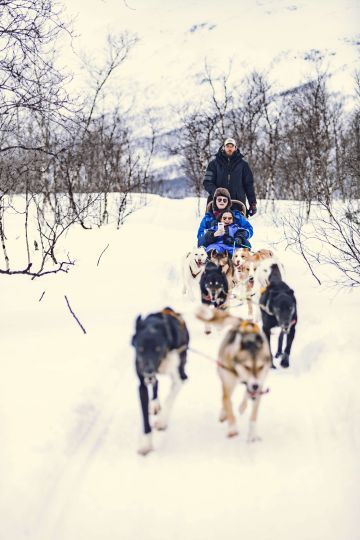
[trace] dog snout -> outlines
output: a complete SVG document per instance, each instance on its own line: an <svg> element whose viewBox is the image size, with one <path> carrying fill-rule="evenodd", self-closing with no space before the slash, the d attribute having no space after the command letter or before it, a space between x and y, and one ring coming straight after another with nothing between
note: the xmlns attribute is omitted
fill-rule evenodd
<svg viewBox="0 0 360 540"><path fill-rule="evenodd" d="M257 383L252 383L251 386L251 390L252 392L256 392L259 388L261 386Z"/></svg>
<svg viewBox="0 0 360 540"><path fill-rule="evenodd" d="M144 373L144 380L146 385L154 385L156 381L156 374L154 373Z"/></svg>
<svg viewBox="0 0 360 540"><path fill-rule="evenodd" d="M289 333L291 326L291 324L287 325L282 325L281 328L284 333L287 334Z"/></svg>

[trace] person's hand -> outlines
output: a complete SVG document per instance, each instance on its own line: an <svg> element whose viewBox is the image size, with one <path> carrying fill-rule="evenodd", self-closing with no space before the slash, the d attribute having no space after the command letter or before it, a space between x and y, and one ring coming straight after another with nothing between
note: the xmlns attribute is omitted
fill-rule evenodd
<svg viewBox="0 0 360 540"><path fill-rule="evenodd" d="M251 216L255 215L257 211L257 205L256 203L252 203L252 205L251 203L248 211L248 215Z"/></svg>
<svg viewBox="0 0 360 540"><path fill-rule="evenodd" d="M214 242L214 231L208 230L207 230L204 236L205 245L207 246L208 245Z"/></svg>
<svg viewBox="0 0 360 540"><path fill-rule="evenodd" d="M245 239L244 237L239 235L234 240L234 246L236 247L240 247L245 243Z"/></svg>
<svg viewBox="0 0 360 540"><path fill-rule="evenodd" d="M225 234L223 238L224 245L225 244L229 246L232 246L234 242L234 238L229 235L230 234Z"/></svg>

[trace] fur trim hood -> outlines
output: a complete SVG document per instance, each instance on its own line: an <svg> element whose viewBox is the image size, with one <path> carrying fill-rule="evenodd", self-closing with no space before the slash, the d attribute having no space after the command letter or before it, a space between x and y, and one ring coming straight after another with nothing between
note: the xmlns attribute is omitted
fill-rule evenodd
<svg viewBox="0 0 360 540"><path fill-rule="evenodd" d="M246 207L244 203L238 200L231 200L229 196L229 200L231 201L231 204L224 209L224 211L227 209L235 210L239 210L241 214L245 217L246 217ZM213 205L213 201L210 201L207 206L206 211L212 213L214 212ZM221 190L219 189L223 190L226 188L219 188L215 191ZM220 193L216 194L220 196ZM226 195L221 194L221 195L226 196Z"/></svg>

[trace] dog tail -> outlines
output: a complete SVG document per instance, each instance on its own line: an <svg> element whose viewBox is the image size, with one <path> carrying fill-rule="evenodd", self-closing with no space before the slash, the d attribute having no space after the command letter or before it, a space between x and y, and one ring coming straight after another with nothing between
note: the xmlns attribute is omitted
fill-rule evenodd
<svg viewBox="0 0 360 540"><path fill-rule="evenodd" d="M235 326L238 326L243 320L243 319L232 315L225 311L203 305L197 309L195 313L196 317L203 322L212 324L220 326L224 326L228 324Z"/></svg>

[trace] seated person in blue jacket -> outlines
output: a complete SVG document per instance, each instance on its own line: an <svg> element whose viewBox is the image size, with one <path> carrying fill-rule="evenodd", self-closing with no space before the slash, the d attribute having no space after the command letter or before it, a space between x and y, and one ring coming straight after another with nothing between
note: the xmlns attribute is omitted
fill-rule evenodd
<svg viewBox="0 0 360 540"><path fill-rule="evenodd" d="M226 251L232 256L235 249L242 247L251 248L251 245L248 240L252 235L252 229L241 227L238 224L234 223L234 218L233 213L229 210L225 210L221 215L217 224L205 232L204 239L204 245L207 252L215 249L218 252L222 253Z"/></svg>
<svg viewBox="0 0 360 540"><path fill-rule="evenodd" d="M198 247L204 245L204 236L206 231L216 224L220 215L224 210L231 209L234 219L234 223L237 223L240 227L247 228L251 233L249 237L251 237L253 233L252 227L245 217L246 213L246 206L240 201L232 201L228 190L224 188L216 188L213 199L207 206L207 211L200 224L197 235L198 241Z"/></svg>

